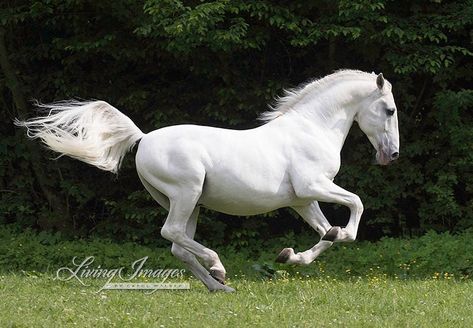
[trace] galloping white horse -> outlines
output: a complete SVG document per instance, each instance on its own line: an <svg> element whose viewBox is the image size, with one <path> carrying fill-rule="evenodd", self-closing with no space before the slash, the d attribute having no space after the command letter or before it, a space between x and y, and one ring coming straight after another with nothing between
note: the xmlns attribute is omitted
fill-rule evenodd
<svg viewBox="0 0 473 328"><path fill-rule="evenodd" d="M224 281L226 271L216 252L193 240L200 206L235 215L254 215L290 206L321 236L321 240L310 249L296 254L292 248L284 248L276 259L280 262L295 264L308 264L335 242L347 242L355 240L363 206L360 197L332 183L340 167L340 152L353 121L357 122L376 150L378 163L384 165L397 158L399 153L398 118L390 84L383 76L350 70L342 70L286 93L270 111L263 113L262 119L268 123L256 128L240 131L192 125L183 125L167 127L145 134L126 116L104 101L80 102L63 102L41 106L49 110L49 115L15 123L28 128L28 137L41 139L50 149L116 173L125 154L140 139L136 157L137 172L144 186L159 204L170 211L161 232L162 236L172 242L172 253L187 264L192 273L202 281L209 290L233 291ZM345 204L351 211L349 221L345 228L330 225L319 207L318 201Z"/></svg>

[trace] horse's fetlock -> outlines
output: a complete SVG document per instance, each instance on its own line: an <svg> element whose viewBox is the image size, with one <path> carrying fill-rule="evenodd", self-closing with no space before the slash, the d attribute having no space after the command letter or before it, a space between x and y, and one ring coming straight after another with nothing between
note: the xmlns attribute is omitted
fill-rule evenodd
<svg viewBox="0 0 473 328"><path fill-rule="evenodd" d="M214 251L210 249L207 249L206 252L207 257L207 261L206 262L212 267L218 270L222 270L225 272L224 268L220 265L221 263L218 254Z"/></svg>
<svg viewBox="0 0 473 328"><path fill-rule="evenodd" d="M356 236L348 235L345 240L347 242L354 242L356 240Z"/></svg>

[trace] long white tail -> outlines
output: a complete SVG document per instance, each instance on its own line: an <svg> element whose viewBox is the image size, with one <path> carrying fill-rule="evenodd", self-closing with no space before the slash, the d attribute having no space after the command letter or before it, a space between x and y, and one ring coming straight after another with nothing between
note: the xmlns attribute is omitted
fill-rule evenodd
<svg viewBox="0 0 473 328"><path fill-rule="evenodd" d="M39 107L47 111L46 115L23 121L15 120L15 124L27 128L27 136L33 139L39 138L51 149L64 155L72 157L107 171L117 172L124 156L144 134L128 117L112 106L103 101L64 101L51 104L38 104Z"/></svg>

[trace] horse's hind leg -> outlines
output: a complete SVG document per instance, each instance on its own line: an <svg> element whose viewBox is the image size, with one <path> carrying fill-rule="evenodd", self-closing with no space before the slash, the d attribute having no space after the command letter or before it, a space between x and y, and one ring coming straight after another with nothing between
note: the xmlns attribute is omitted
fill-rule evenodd
<svg viewBox="0 0 473 328"><path fill-rule="evenodd" d="M295 253L292 248L286 248L281 251L276 260L277 262L293 264L308 264L312 262L324 251L333 245L333 239L329 238L332 230L332 227L321 210L317 201L313 201L310 205L302 207L293 207L298 213L313 229L317 231L322 238L317 244L310 249L303 252ZM339 227L333 227L334 229Z"/></svg>
<svg viewBox="0 0 473 328"><path fill-rule="evenodd" d="M164 238L169 240L200 258L206 266L210 268L210 275L223 284L225 277L225 269L216 252L198 243L188 236L187 232L187 225L195 209L197 201L201 194L197 194L189 190L181 190L175 197L170 199L170 207L169 214L164 225L161 230L161 234ZM226 291L234 291L227 287Z"/></svg>
<svg viewBox="0 0 473 328"><path fill-rule="evenodd" d="M219 282L211 276L209 272L201 265L193 254L184 248L173 242L172 246L171 251L173 255L182 260L187 265L189 269L196 277L202 281L207 288L211 291L223 290L229 292L235 291L234 289ZM187 224L186 233L189 237L189 238L193 239L195 234L197 221L198 219L199 207L196 207L193 212Z"/></svg>
<svg viewBox="0 0 473 328"><path fill-rule="evenodd" d="M171 253L185 263L194 276L201 280L210 291L222 290L227 291L234 291L231 287L225 286L213 278L205 268L201 265L193 254L175 243L172 243ZM140 179L147 190L158 203L166 209L169 210L169 199L150 184L139 174ZM186 233L189 237L193 239L195 234L199 210L197 206L192 213L187 224Z"/></svg>

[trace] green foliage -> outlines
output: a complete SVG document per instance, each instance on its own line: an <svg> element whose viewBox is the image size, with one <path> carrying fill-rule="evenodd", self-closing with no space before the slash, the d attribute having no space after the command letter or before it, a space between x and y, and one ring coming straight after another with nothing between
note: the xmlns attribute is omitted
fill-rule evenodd
<svg viewBox="0 0 473 328"><path fill-rule="evenodd" d="M12 0L0 5L0 28L5 29L8 55L27 98L46 102L74 97L106 100L127 114L145 131L173 124L191 123L234 128L256 127L255 118L282 89L345 67L383 73L392 83L399 110L401 137L401 159L389 168L372 167L368 156L374 151L357 128L351 134L342 153L342 168L336 182L361 196L366 209L359 235L364 239L415 234L431 229L439 231L459 231L473 226L471 158L472 154L472 92L470 88L472 73L471 29L473 21L472 0L438 1L345 0L331 1L214 1L146 0L140 1ZM93 234L108 238L155 244L165 215L143 190L134 171L133 156L129 156L117 179L69 159L48 160L52 155L44 150L41 164L46 170L48 186L56 191L68 212L70 234L85 236ZM50 225L51 209L33 171L23 132L6 123L0 127L0 223L13 225L19 228L56 229ZM269 234L282 235L282 226L297 233L305 228L292 212L280 211L270 218L263 217L233 222L226 216L206 211L202 218L201 238L218 244L234 243L240 246ZM10 123L17 114L8 82L0 75L0 120ZM327 212L330 219L342 225L346 220L347 213L330 207Z"/></svg>
<svg viewBox="0 0 473 328"><path fill-rule="evenodd" d="M306 276L311 277L336 277L340 279L369 278L375 276L397 279L408 279L429 278L470 279L473 275L473 245L470 241L473 237L473 231L469 230L458 235L430 232L419 238L407 239L384 238L376 242L361 242L349 244L337 244L322 254L312 265L300 266L278 264L273 261L282 248L293 247L297 251L303 251L313 246L317 241L313 235L305 234L294 235L290 233L283 237L256 241L246 245L235 244L229 245L215 245L214 249L218 252L230 276L243 275L249 278L277 278ZM89 256L95 256L95 263L105 268L129 267L133 262L148 255L147 265L157 267L182 267L182 263L171 255L170 244L164 245L157 244L145 246L130 242L117 243L109 239L67 239L59 233L54 234L45 232L36 233L30 230L19 232L0 227L0 265L3 271L31 271L55 273L58 268L70 265L73 258L84 259Z"/></svg>
<svg viewBox="0 0 473 328"><path fill-rule="evenodd" d="M428 160L429 178L425 183L426 198L420 207L421 218L426 222L440 226L463 228L470 227L473 220L472 191L470 182L472 177L473 147L473 120L470 112L473 107L473 90L462 90L458 92L444 91L437 94L434 100L434 110L431 114L432 123L437 127L431 137L434 144L429 145L435 152L435 157ZM449 149L448 153L441 149ZM435 208L430 204L436 204Z"/></svg>
<svg viewBox="0 0 473 328"><path fill-rule="evenodd" d="M109 239L67 240L59 233L52 234L47 232L35 233L30 230L19 233L15 233L3 227L0 231L1 249L0 264L3 271L34 271L55 273L58 268L66 266L72 266L72 258L77 257L80 261L89 256L95 256L94 264L107 268L121 268L130 269L133 262L148 255L147 265L157 267L182 267L182 263L171 255L170 248L150 248L130 242L120 243L113 242Z"/></svg>
<svg viewBox="0 0 473 328"><path fill-rule="evenodd" d="M273 261L280 250L286 247L293 247L297 253L310 248L318 241L306 234L296 236L290 234L285 237L254 244L249 247L233 251L233 255L224 264L230 262L226 269L233 268L247 271L250 264L254 272L243 271L247 276L258 275L262 277L279 278L287 276L328 277L335 277L339 279L348 279L378 277L386 277L392 279L471 279L473 272L473 261L471 239L473 235L473 231L469 230L458 235L446 233L439 234L431 231L421 237L408 239L384 238L376 242L360 242L349 244L336 244L325 252L310 265L304 266L277 264ZM219 254L227 254L232 253L232 248L222 250Z"/></svg>
<svg viewBox="0 0 473 328"><path fill-rule="evenodd" d="M385 274L391 277L402 279L411 278L441 278L445 277L470 278L473 273L473 258L470 253L472 232L468 231L459 235L441 234L430 232L420 238L404 240L386 238L374 243L363 243L359 245L342 246L335 252L327 254L319 264L319 269L322 274L336 275L343 271L347 276L369 276L375 274Z"/></svg>

